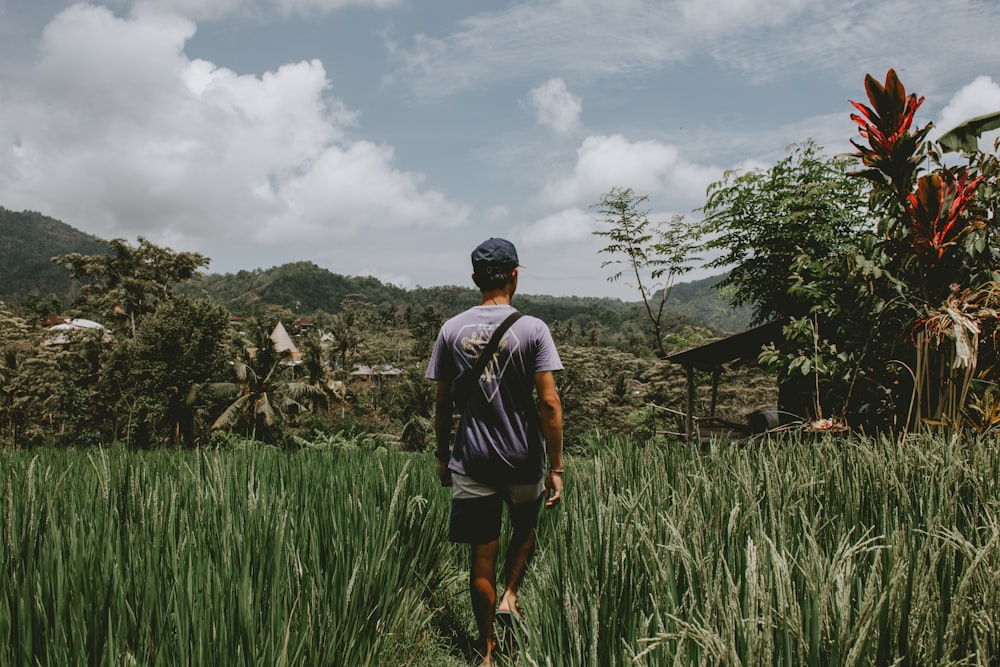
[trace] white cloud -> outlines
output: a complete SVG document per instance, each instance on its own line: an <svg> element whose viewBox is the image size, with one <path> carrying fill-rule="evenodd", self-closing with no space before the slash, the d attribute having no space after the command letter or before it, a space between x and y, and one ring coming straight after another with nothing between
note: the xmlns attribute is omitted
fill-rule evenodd
<svg viewBox="0 0 1000 667"><path fill-rule="evenodd" d="M531 225L520 228L516 231L517 237L528 245L542 247L557 245L579 241L589 237L595 228L595 219L593 213L585 211L575 207L571 207L545 217Z"/></svg>
<svg viewBox="0 0 1000 667"><path fill-rule="evenodd" d="M458 30L441 37L417 35L411 50L397 49L395 55L400 59L400 70L395 79L409 87L415 96L434 98L526 74L558 72L607 75L637 69L645 69L670 61L678 61L690 54L688 40L677 38L670 26L676 19L675 4L641 0L545 0L541 2L516 2L504 10L476 15L463 20Z"/></svg>
<svg viewBox="0 0 1000 667"><path fill-rule="evenodd" d="M8 207L37 209L105 237L145 235L150 240L187 248L201 247L204 240L256 241L260 243L295 243L303 247L356 235L363 226L385 229L461 225L469 218L469 208L423 187L421 174L397 169L392 148L366 141L347 141L344 130L356 124L358 116L330 96L331 85L319 60L284 65L259 77L242 75L202 60L188 60L183 47L196 28L188 19L145 8L126 20L115 16L108 9L76 4L53 19L41 36L41 57L28 84L0 91L6 102L0 121L0 200Z"/></svg>
<svg viewBox="0 0 1000 667"><path fill-rule="evenodd" d="M570 134L579 128L582 109L581 99L569 91L564 81L560 78L553 78L533 89L530 94L530 100L536 114L536 118L539 123L550 128L556 133L562 135Z"/></svg>
<svg viewBox="0 0 1000 667"><path fill-rule="evenodd" d="M111 4L129 9L134 9L138 11L156 11L181 15L196 20L210 20L240 14L254 14L259 12L259 3L254 0L110 0Z"/></svg>
<svg viewBox="0 0 1000 667"><path fill-rule="evenodd" d="M728 0L722 3L707 3L696 0L544 0L540 2L515 2L504 10L479 14L464 20L456 31L439 36L417 35L410 50L397 49L401 69L396 79L409 86L416 96L438 97L521 75L557 71L595 79L646 72L688 59L700 47L718 42L738 41L746 45L748 33L761 29L780 26L811 7L807 0Z"/></svg>
<svg viewBox="0 0 1000 667"><path fill-rule="evenodd" d="M281 16L311 16L335 12L351 7L368 7L378 9L384 9L398 5L401 0L108 0L114 5L132 8L148 9L179 14L197 20L215 20L236 16L258 17Z"/></svg>
<svg viewBox="0 0 1000 667"><path fill-rule="evenodd" d="M845 0L835 3L820 3L807 0L789 0L768 14L774 19L765 23L753 22L741 30L738 20L729 23L730 39L703 42L704 49L725 66L742 72L754 82L772 81L788 76L799 76L808 72L823 72L855 88L865 72L881 78L890 67L898 69L908 87L931 96L939 88L949 89L955 75L964 76L980 72L983 63L994 62L1000 55L1000 45L994 37L996 24L1000 19L1000 6L992 0ZM942 44L962 44L962 57L928 57L927 41L918 37L927 33L927 26L933 26L934 42Z"/></svg>
<svg viewBox="0 0 1000 667"><path fill-rule="evenodd" d="M620 135L587 137L577 151L577 161L572 174L545 187L539 198L547 204L564 206L573 205L589 206L596 202L600 195L614 187L628 187L655 200L665 198L672 201L671 207L677 210L687 210L696 206L702 197L708 184L717 179L721 172L720 168L698 165L683 159L676 147L651 140L633 142Z"/></svg>
<svg viewBox="0 0 1000 667"><path fill-rule="evenodd" d="M976 116L1000 111L1000 85L988 76L981 76L959 90L942 110L939 119L935 124L935 136L939 135L950 130L961 123ZM985 149L992 147L993 139L997 137L1000 132L996 131L987 133L980 140L980 146Z"/></svg>
<svg viewBox="0 0 1000 667"><path fill-rule="evenodd" d="M434 192L420 192L420 176L391 169L393 155L391 149L368 142L356 142L346 149L331 147L316 156L309 170L301 175L287 179L272 194L286 206L284 211L266 221L253 235L262 243L297 244L303 239L321 243L332 240L355 236L362 230L388 230L412 226L429 227L449 227L465 223L471 214L467 207L449 202L442 194Z"/></svg>
<svg viewBox="0 0 1000 667"><path fill-rule="evenodd" d="M438 35L417 35L410 49L396 48L400 68L394 78L415 96L436 98L522 76L546 76L555 71L580 81L639 75L704 55L756 82L816 72L834 73L853 86L866 71L883 72L891 66L908 68L910 83L929 93L937 85L947 86L956 71L975 73L982 63L1000 59L1000 43L993 34L1000 17L1000 6L993 0L846 0L834 4L809 0L573 0L542 0L534 2L515 2L504 9L467 18L454 30ZM926 41L912 37L925 34L928 25L934 26L934 40L940 44L963 44L964 59L927 58Z"/></svg>
<svg viewBox="0 0 1000 667"><path fill-rule="evenodd" d="M809 7L811 0L785 0L778 2L770 0L715 0L711 3L700 0L678 0L674 8L680 22L687 30L703 34L710 34L730 31L735 26L742 26L745 30L780 24Z"/></svg>
<svg viewBox="0 0 1000 667"><path fill-rule="evenodd" d="M378 9L385 9L400 4L402 0L265 0L264 5L273 4L285 14L308 14L318 12L324 13L336 11L351 7L368 7Z"/></svg>

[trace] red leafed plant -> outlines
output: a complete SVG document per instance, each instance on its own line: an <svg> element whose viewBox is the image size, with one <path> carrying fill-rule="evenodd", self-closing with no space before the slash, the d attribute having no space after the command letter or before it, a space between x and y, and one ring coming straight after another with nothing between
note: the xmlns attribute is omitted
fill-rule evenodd
<svg viewBox="0 0 1000 667"><path fill-rule="evenodd" d="M983 177L969 178L967 171L963 168L956 173L946 169L938 173L930 173L919 178L916 191L908 194L906 208L914 234L913 245L917 254L930 255L932 259L940 259L948 248L953 245L964 235L982 225L973 221L968 215L968 208Z"/></svg>
<svg viewBox="0 0 1000 667"><path fill-rule="evenodd" d="M852 141L866 169L856 173L870 179L887 197L880 230L899 241L907 240L919 262L909 265L901 255L899 279L912 288L909 306L921 313L913 325L915 347L914 390L915 425L921 423L960 428L968 412L969 393L979 365L981 331L994 330L996 283L985 263L980 271L969 256L962 261L941 261L969 234L984 229L987 220L970 210L984 176L972 174L964 167L953 169L940 165L920 175L925 158L937 155L929 145L922 145L932 125L913 130L914 114L924 100L906 92L894 70L889 69L883 86L869 74L864 82L871 107L852 101L858 113L851 116L868 146ZM903 253L907 243L889 244ZM951 294L941 294L947 287Z"/></svg>
<svg viewBox="0 0 1000 667"><path fill-rule="evenodd" d="M991 162L970 154L968 167L945 167L938 151L942 144L926 140L933 124L914 128L914 117L924 98L908 93L894 70L888 70L883 84L868 74L864 82L869 104L851 102L855 112L851 116L863 141L851 140L865 169L853 173L871 180L874 187L871 212L877 220L877 253L870 258L875 266L885 267L893 276L893 286L885 286L886 304L894 312L883 321L911 322L914 393L906 425L931 424L960 429L976 399L973 382L987 381L990 386L1000 386L995 369L998 298L1000 287L996 279L997 257L990 248L997 238L996 220L982 200L995 190L995 176L989 176ZM904 348L889 348L884 354L899 354Z"/></svg>
<svg viewBox="0 0 1000 667"><path fill-rule="evenodd" d="M865 87L871 107L855 101L850 102L860 114L851 114L851 119L859 125L859 134L869 142L867 147L853 140L851 142L860 152L856 154L869 169L858 173L881 184L889 183L900 198L907 196L911 190L914 174L923 157L917 150L931 128L931 123L911 133L915 113L925 99L912 94L907 95L905 88L892 68L887 72L884 86L869 74L865 79Z"/></svg>

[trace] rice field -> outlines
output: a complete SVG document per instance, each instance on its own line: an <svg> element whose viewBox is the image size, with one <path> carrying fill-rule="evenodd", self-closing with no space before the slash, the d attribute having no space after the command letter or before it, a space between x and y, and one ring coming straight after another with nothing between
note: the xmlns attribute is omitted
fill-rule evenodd
<svg viewBox="0 0 1000 667"><path fill-rule="evenodd" d="M658 449L610 437L594 442L594 458L568 460L567 490L561 510L543 512L538 551L522 590L525 631L508 662L519 665L999 665L1000 661L1000 458L994 438L954 439L923 437L900 443L877 440L772 441L750 447L718 446L707 452L678 445ZM0 665L469 665L473 622L466 593L466 553L445 540L449 494L437 484L433 457L380 450L329 448L288 452L265 448L181 452L108 450L0 451L0 555L6 574L0 590Z"/></svg>

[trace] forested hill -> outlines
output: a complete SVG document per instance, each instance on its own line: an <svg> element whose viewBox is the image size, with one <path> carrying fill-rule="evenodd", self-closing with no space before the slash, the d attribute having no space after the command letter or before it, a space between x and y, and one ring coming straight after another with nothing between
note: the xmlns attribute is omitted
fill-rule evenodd
<svg viewBox="0 0 1000 667"><path fill-rule="evenodd" d="M184 286L184 292L204 294L224 304L233 313L249 313L262 304L277 305L294 313L307 314L319 311L337 313L346 299L355 299L378 307L405 301L406 290L369 277L349 277L333 273L310 262L302 261L264 269L244 270L234 273L205 275L200 281Z"/></svg>
<svg viewBox="0 0 1000 667"><path fill-rule="evenodd" d="M736 333L748 329L752 315L750 306L730 307L726 291L715 288L727 275L721 274L697 280L675 284L671 289L668 300L669 309L687 317L704 323L718 333Z"/></svg>
<svg viewBox="0 0 1000 667"><path fill-rule="evenodd" d="M369 277L348 277L333 273L310 262L297 262L270 268L226 274L211 274L184 289L190 294L201 293L224 303L234 313L250 313L262 304L276 305L294 313L307 315L318 312L337 313L346 301L351 300L372 305L376 308L408 307L418 312L431 306L447 315L457 313L477 302L478 292L471 287L442 286L407 290ZM635 321L642 328L645 316L638 302L610 298L517 294L517 306L521 310L550 322L572 322L585 330L594 322L606 329L618 330L626 321ZM739 332L747 328L751 316L748 308L732 309L719 291L713 288L724 276L714 276L697 281L674 285L668 301L669 319L674 322L698 323L720 334Z"/></svg>
<svg viewBox="0 0 1000 667"><path fill-rule="evenodd" d="M30 211L16 212L0 207L0 301L19 302L29 298L44 299L54 296L67 305L71 302L78 288L69 277L67 270L51 261L51 257L73 252L96 254L107 251L106 245L98 238L84 233L62 222L39 213Z"/></svg>
<svg viewBox="0 0 1000 667"><path fill-rule="evenodd" d="M470 286L442 286L407 290L369 277L344 277L305 260L265 269L244 270L235 273L206 275L200 280L183 286L184 293L207 296L226 305L232 313L247 314L272 305L300 315L339 312L348 300L382 309L406 307L419 312L430 306L448 316L474 304L479 294ZM71 304L77 288L64 268L51 262L52 257L69 253L98 254L107 250L102 240L36 212L14 212L0 207L0 301L19 303L56 296L67 309ZM644 329L640 302L597 297L562 297L518 294L518 309L551 322L572 322L584 331L593 323L607 329L616 330L632 321ZM668 303L672 321L696 322L721 334L744 330L750 318L746 310L732 310L713 287L721 276L675 285Z"/></svg>
<svg viewBox="0 0 1000 667"><path fill-rule="evenodd" d="M331 272L310 262L296 262L264 270L242 271L230 274L212 274L195 283L184 286L185 292L192 294L200 293L224 303L231 312L248 314L264 304L279 306L293 313L307 315L318 312L338 313L347 301L368 304L377 309L404 307L418 312L431 307L446 315L455 314L478 302L478 292L471 287L447 286L407 289L383 283L373 277L348 277ZM578 297L559 297L518 294L517 302L518 309L549 321L574 322L584 328L593 322L608 328L617 328L638 305L617 299Z"/></svg>

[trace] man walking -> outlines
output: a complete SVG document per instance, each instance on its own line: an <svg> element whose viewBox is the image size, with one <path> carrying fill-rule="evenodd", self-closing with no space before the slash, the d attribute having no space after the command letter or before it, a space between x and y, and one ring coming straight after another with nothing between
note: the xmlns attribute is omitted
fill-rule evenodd
<svg viewBox="0 0 1000 667"><path fill-rule="evenodd" d="M552 373L563 368L547 325L536 317L522 316L510 305L517 286L519 264L515 246L505 239L490 238L472 251L473 279L481 292L481 303L448 320L440 329L426 375L437 382L435 405L435 431L441 484L453 488L449 535L453 542L470 544L470 592L479 635L479 649L483 665L491 665L495 644L493 626L497 616L520 622L517 600L518 589L535 547L537 519L542 502L548 508L558 505L563 489L562 410ZM503 507L506 503L512 531L505 561L505 587L497 606L496 567ZM459 414L457 428L452 439L454 406ZM537 407L531 393L537 392Z"/></svg>

